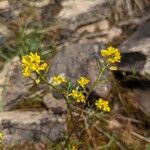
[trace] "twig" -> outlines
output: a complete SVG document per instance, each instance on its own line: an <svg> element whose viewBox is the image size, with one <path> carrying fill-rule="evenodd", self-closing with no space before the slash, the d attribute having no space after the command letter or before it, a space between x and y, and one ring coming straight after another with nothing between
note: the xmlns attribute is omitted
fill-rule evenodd
<svg viewBox="0 0 150 150"><path fill-rule="evenodd" d="M67 146L71 137L73 133L73 128L72 128L65 142L64 147L68 147Z"/></svg>
<svg viewBox="0 0 150 150"><path fill-rule="evenodd" d="M117 119L120 119L129 121L135 123L143 124L143 122L139 120L131 118L129 118L124 116L119 115L115 116Z"/></svg>
<svg viewBox="0 0 150 150"><path fill-rule="evenodd" d="M150 143L150 139L147 138L133 131L131 131L131 134L142 140L144 140L146 142Z"/></svg>
<svg viewBox="0 0 150 150"><path fill-rule="evenodd" d="M103 31L99 32L87 33L87 34L83 36L86 38L90 38L88 39L92 38L105 36L109 34L109 31Z"/></svg>
<svg viewBox="0 0 150 150"><path fill-rule="evenodd" d="M110 139L109 143L105 145L101 146L98 147L98 150L103 150L107 148L107 149L111 147L111 146L114 141L113 137L112 139Z"/></svg>
<svg viewBox="0 0 150 150"><path fill-rule="evenodd" d="M131 4L131 0L126 0L126 3L128 11L128 14L131 18L133 16L133 12Z"/></svg>
<svg viewBox="0 0 150 150"><path fill-rule="evenodd" d="M145 15L141 18L135 18L129 19L125 21L119 22L119 24L117 25L122 26L131 24L135 24L138 25L142 23L140 22L144 22L149 19L150 15L150 14L147 14Z"/></svg>
<svg viewBox="0 0 150 150"><path fill-rule="evenodd" d="M135 0L136 5L138 6L141 12L144 12L143 2L141 3L137 0Z"/></svg>
<svg viewBox="0 0 150 150"><path fill-rule="evenodd" d="M95 143L91 134L91 132L89 128L89 124L87 122L87 118L84 119L85 127L85 128L89 137L90 141L91 141L94 148L94 150L97 150L97 147Z"/></svg>

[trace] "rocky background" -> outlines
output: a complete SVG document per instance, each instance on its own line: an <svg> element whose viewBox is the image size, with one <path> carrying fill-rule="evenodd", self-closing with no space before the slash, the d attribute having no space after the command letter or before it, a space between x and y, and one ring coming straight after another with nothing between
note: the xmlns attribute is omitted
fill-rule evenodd
<svg viewBox="0 0 150 150"><path fill-rule="evenodd" d="M110 128L120 131L121 128L125 129L120 136L125 144L137 144L137 140L142 150L146 143L150 143L150 51L150 0L144 0L90 0L40 0L32 1L24 0L20 1L14 0L1 0L0 3L0 90L0 131L3 131L5 135L2 142L7 145L14 145L27 142L29 141L35 143L34 149L43 149L42 143L50 142L54 143L62 140L66 127L65 117L66 115L66 108L64 100L57 94L46 89L44 85L36 86L28 79L22 78L19 57L21 54L27 54L29 50L38 50L41 55L43 55L52 66L48 73L48 78L57 73L65 73L66 76L73 80L77 79L80 75L84 75L93 82L96 77L96 63L95 59L100 49L104 48L108 45L112 45L119 48L122 54L122 60L118 67L118 71L114 72L112 79L102 86L98 86L93 92L93 96L100 96L114 101L114 107L112 111L112 120L110 120Z"/></svg>

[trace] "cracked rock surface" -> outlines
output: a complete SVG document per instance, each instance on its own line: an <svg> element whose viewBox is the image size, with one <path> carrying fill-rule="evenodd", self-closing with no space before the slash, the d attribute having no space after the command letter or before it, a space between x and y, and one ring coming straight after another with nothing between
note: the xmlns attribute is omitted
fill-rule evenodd
<svg viewBox="0 0 150 150"><path fill-rule="evenodd" d="M63 134L65 126L65 119L62 117L51 114L45 111L43 112L34 112L26 111L28 112L15 111L12 111L8 112L1 112L0 115L0 130L4 133L4 137L2 142L7 145L11 145L11 143L18 144L19 142L23 143L28 141L39 142L45 142L43 143L50 142L55 142L59 140L63 137Z"/></svg>

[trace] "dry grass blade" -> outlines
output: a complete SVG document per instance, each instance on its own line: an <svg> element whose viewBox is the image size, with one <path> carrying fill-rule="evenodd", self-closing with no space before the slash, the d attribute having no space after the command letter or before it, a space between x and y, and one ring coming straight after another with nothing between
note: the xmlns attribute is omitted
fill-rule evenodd
<svg viewBox="0 0 150 150"><path fill-rule="evenodd" d="M150 139L143 136L133 131L131 131L131 134L144 141L150 143Z"/></svg>
<svg viewBox="0 0 150 150"><path fill-rule="evenodd" d="M87 121L87 118L84 119L85 127L85 128L89 137L89 141L91 141L93 146L95 150L97 149L96 143L95 143L91 133L91 130L89 129L89 125Z"/></svg>
<svg viewBox="0 0 150 150"><path fill-rule="evenodd" d="M118 114L117 116L114 116L118 119L125 120L131 122L141 124L143 124L143 122L139 120L132 118L126 117Z"/></svg>
<svg viewBox="0 0 150 150"><path fill-rule="evenodd" d="M126 0L127 10L128 10L128 14L131 18L133 16L133 12L131 4L131 0Z"/></svg>
<svg viewBox="0 0 150 150"><path fill-rule="evenodd" d="M98 132L99 132L103 134L105 136L111 140L113 138L113 139L116 144L120 149L121 150L127 150L122 144L114 139L114 138L102 129L97 127L96 125L95 128Z"/></svg>

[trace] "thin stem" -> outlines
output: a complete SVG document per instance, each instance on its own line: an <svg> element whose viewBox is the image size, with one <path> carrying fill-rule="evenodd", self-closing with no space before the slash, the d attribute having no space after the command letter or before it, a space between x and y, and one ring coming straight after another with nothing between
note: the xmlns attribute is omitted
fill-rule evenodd
<svg viewBox="0 0 150 150"><path fill-rule="evenodd" d="M70 118L72 125L73 125L74 122L73 117L72 111L70 105L68 101L68 96L65 97L65 98L67 106L69 112ZM65 148L67 146L70 139L72 135L73 131L74 130L72 126L71 126L72 128L70 132L64 145Z"/></svg>
<svg viewBox="0 0 150 150"><path fill-rule="evenodd" d="M110 148L114 141L113 137L109 140L108 144L101 146L98 147L98 150L104 150Z"/></svg>
<svg viewBox="0 0 150 150"><path fill-rule="evenodd" d="M72 130L70 132L64 145L64 147L67 147L68 144L73 132L73 127Z"/></svg>
<svg viewBox="0 0 150 150"><path fill-rule="evenodd" d="M73 122L73 116L72 111L70 105L68 101L68 97L69 96L65 97L66 102L68 110L69 110L70 117L71 119L72 124Z"/></svg>
<svg viewBox="0 0 150 150"><path fill-rule="evenodd" d="M100 80L101 79L106 68L107 67L103 67L102 70L98 76L98 77L94 82L91 87L86 97L86 101L87 100L89 96L95 87L99 84Z"/></svg>
<svg viewBox="0 0 150 150"><path fill-rule="evenodd" d="M86 97L86 101L93 90L98 84L99 83L99 79L97 78L92 85Z"/></svg>
<svg viewBox="0 0 150 150"><path fill-rule="evenodd" d="M133 131L131 131L131 134L144 141L150 143L150 139L143 136Z"/></svg>
<svg viewBox="0 0 150 150"><path fill-rule="evenodd" d="M89 139L89 143L91 141L92 144L94 148L94 150L97 150L97 147L92 136L91 131L89 128L89 125L87 121L87 118L84 119L85 128L87 132Z"/></svg>

